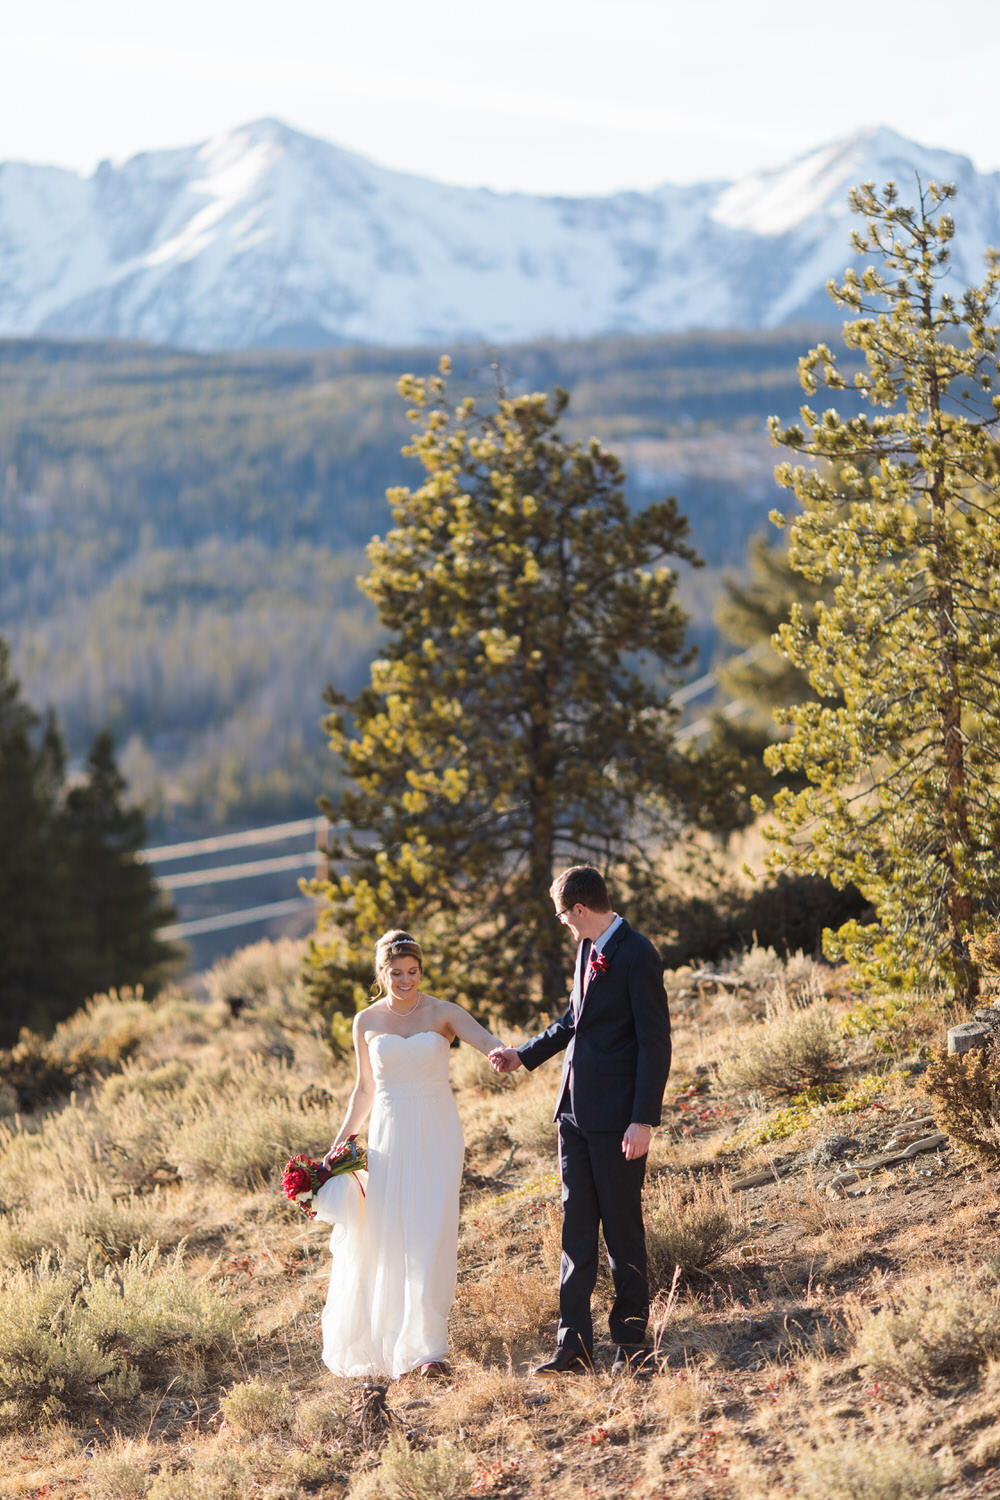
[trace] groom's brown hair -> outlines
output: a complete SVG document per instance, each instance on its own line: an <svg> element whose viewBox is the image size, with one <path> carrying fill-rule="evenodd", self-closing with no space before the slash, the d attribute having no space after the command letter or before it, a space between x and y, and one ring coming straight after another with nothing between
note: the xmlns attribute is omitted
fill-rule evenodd
<svg viewBox="0 0 1000 1500"><path fill-rule="evenodd" d="M610 911L611 906L604 878L596 868L585 865L577 865L562 871L553 881L550 891L557 907L564 910L579 904L597 912Z"/></svg>

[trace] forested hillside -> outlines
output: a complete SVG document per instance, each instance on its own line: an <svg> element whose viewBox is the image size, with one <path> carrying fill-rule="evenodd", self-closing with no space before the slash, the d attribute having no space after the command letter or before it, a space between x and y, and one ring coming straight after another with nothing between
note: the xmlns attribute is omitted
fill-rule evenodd
<svg viewBox="0 0 1000 1500"><path fill-rule="evenodd" d="M409 433L395 383L403 371L431 371L442 351L357 349L205 356L122 344L73 344L27 340L0 342L0 631L11 641L28 700L55 706L74 754L106 723L118 738L124 771L159 823L267 815L311 806L319 786L329 786L319 695L328 680L351 692L359 686L377 641L373 614L354 586L367 540L388 522L385 487L414 477L400 450ZM498 365L513 391L565 386L573 396L565 428L569 436L596 435L622 455L636 499L675 492L692 521L693 540L710 567L682 585L704 664L713 647L712 609L719 568L741 568L748 538L763 526L774 497L765 416L794 416L800 400L796 366L808 333L610 339L452 352L457 385L493 386Z"/></svg>

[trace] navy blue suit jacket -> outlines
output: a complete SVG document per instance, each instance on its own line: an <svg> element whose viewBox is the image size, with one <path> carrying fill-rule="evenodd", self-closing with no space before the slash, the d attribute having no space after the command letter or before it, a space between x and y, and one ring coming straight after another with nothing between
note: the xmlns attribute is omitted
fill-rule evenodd
<svg viewBox="0 0 1000 1500"><path fill-rule="evenodd" d="M653 944L622 920L603 949L609 968L592 977L576 1019L591 944L585 939L579 948L570 1005L565 1014L537 1037L515 1049L529 1071L563 1050L565 1054L556 1116L570 1111L581 1130L624 1131L631 1122L658 1126L671 1057L670 1026L662 963Z"/></svg>

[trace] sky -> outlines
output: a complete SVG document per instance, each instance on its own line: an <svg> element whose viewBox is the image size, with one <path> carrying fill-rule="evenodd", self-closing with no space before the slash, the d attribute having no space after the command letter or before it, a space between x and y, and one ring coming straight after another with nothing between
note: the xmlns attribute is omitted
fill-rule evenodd
<svg viewBox="0 0 1000 1500"><path fill-rule="evenodd" d="M292 0L170 0L157 5L127 0L36 0L8 8L0 27L0 159L48 163L90 172L104 157L119 161L144 150L191 144L266 115L395 167L448 182L530 192L585 194L738 176L784 162L819 144L883 123L921 143L965 153L980 170L1000 170L1000 9L995 0L910 0L890 7L858 2L807 6L798 0L515 0L494 5L477 0Z"/></svg>

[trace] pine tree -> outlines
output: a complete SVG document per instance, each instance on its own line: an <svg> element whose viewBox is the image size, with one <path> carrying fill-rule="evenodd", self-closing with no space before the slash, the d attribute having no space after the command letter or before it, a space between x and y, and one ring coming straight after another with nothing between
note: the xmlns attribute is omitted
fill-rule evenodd
<svg viewBox="0 0 1000 1500"><path fill-rule="evenodd" d="M141 809L126 804L127 785L116 764L112 735L105 730L96 736L85 766L83 779L67 791L61 825L73 879L74 903L83 928L79 958L82 987L86 994L126 986L154 988L179 958L179 949L159 937L158 930L174 919L173 910L157 886L151 868L137 857L146 840L146 823Z"/></svg>
<svg viewBox="0 0 1000 1500"><path fill-rule="evenodd" d="M79 1003L61 958L71 896L58 842L58 810L66 759L59 731L51 716L44 722L22 699L20 686L12 671L9 648L0 638L0 1039L14 1040L22 1026L46 1026L52 1013Z"/></svg>
<svg viewBox="0 0 1000 1500"><path fill-rule="evenodd" d="M893 984L948 983L956 1000L974 1001L979 977L967 943L1000 898L996 858L1000 821L997 793L1000 752L1000 520L996 480L997 334L989 322L1000 280L993 255L984 284L955 299L944 287L954 220L939 207L955 195L952 186L919 185L918 206L902 207L892 183L879 195L871 183L852 193L852 207L866 218L867 231L853 235L856 251L881 258L861 274L850 269L830 294L854 316L844 326L844 343L866 359L853 383L872 411L844 420L837 411L802 408L802 425L784 429L772 418L772 437L798 453L839 466L836 486L819 467L780 465L777 480L795 492L802 513L787 522L789 563L814 587L836 580L829 603L797 607L777 634L789 662L807 673L818 699L793 708L791 737L768 752L770 766L806 776L809 785L798 793L785 789L776 798L780 862L856 884L878 911L875 925L841 927L829 949L864 964L874 979ZM800 362L804 390L847 388L833 353L821 344Z"/></svg>
<svg viewBox="0 0 1000 1500"><path fill-rule="evenodd" d="M328 1010L352 1013L369 992L373 939L388 926L412 927L427 945L434 980L445 993L515 1017L564 1003L568 955L564 933L554 918L547 891L558 864L587 859L639 884L658 837L678 829L674 777L683 775L673 744L669 691L688 656L670 561L695 559L673 498L632 513L624 500L622 466L596 441L569 444L558 431L568 396L499 394L495 410L479 410L471 398L449 405L443 375L399 383L417 431L410 448L426 472L419 488L391 491L395 528L369 547L371 572L361 585L374 601L388 640L367 688L351 703L329 689L328 733L347 781L338 804L324 803L331 820L348 825L345 874L319 888L329 901L311 950L312 986Z"/></svg>
<svg viewBox="0 0 1000 1500"><path fill-rule="evenodd" d="M6 644L0 638L0 1043L10 1044L23 1026L45 1033L97 991L128 984L154 986L177 951L156 936L156 929L172 915L158 894L149 868L135 859L146 833L141 813L124 805L125 785L115 765L110 735L96 739L81 782L67 790L65 752L54 716L41 719L22 698Z"/></svg>

